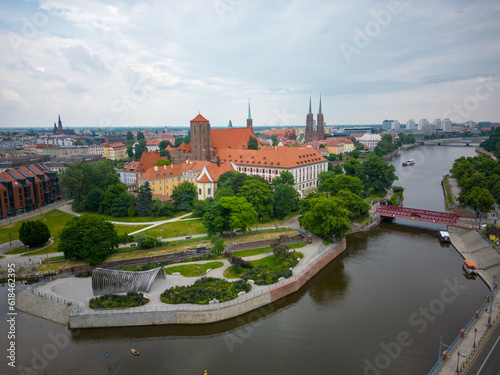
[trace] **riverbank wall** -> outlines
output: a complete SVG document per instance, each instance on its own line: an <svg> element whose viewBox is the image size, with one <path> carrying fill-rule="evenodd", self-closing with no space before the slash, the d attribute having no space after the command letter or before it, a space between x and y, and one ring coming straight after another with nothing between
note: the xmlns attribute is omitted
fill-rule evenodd
<svg viewBox="0 0 500 375"><path fill-rule="evenodd" d="M246 293L233 300L221 303L211 303L207 305L170 305L146 307L148 306L124 309L102 310L80 309L76 308L69 317L69 327L73 329L86 328L134 326L169 324L203 324L217 322L236 317L274 302L297 291L311 278L346 249L346 240L326 246L321 244L308 261L298 269L294 270L293 276L253 292Z"/></svg>

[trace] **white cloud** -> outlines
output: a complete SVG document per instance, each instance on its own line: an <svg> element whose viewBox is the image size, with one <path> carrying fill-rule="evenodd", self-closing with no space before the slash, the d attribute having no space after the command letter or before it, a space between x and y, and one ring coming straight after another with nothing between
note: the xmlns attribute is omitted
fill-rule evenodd
<svg viewBox="0 0 500 375"><path fill-rule="evenodd" d="M14 91L4 87L0 87L0 104L3 109L25 109L29 107L28 103L22 99L20 95Z"/></svg>

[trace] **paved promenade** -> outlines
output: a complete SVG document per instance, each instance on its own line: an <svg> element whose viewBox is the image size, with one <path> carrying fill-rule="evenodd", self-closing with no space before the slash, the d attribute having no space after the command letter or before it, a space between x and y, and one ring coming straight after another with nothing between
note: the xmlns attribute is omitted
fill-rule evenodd
<svg viewBox="0 0 500 375"><path fill-rule="evenodd" d="M463 338L458 331L457 336L453 343L444 342L441 348L441 353L447 350L447 359L442 362L439 370L436 365L429 373L429 375L440 374L446 375L457 374L457 364L459 373L465 373L467 369L471 364L486 339L500 322L500 297L499 288L494 288L493 298L490 298L490 302L486 301L482 306L478 306L478 317L471 316L471 320L468 324L464 326L464 331ZM463 231L451 229L450 234L453 245L464 258L474 260L478 266L481 277L491 289L494 285L493 278L496 274L496 280L498 280L500 275L500 254L485 241L480 234L475 231Z"/></svg>

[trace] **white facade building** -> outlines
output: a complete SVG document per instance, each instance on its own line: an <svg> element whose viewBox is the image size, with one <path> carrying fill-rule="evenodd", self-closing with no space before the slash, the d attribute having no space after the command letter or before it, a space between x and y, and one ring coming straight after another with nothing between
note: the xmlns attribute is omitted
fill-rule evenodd
<svg viewBox="0 0 500 375"><path fill-rule="evenodd" d="M416 129L415 121L413 119L409 119L406 124L406 129L408 130L412 130Z"/></svg>
<svg viewBox="0 0 500 375"><path fill-rule="evenodd" d="M428 128L429 124L428 120L424 118L420 120L418 126L418 130L426 130Z"/></svg>
<svg viewBox="0 0 500 375"><path fill-rule="evenodd" d="M436 129L443 129L443 127L441 119L435 119L434 121L434 125Z"/></svg>
<svg viewBox="0 0 500 375"><path fill-rule="evenodd" d="M381 136L378 134L371 134L367 133L363 135L363 136L359 138L359 142L365 145L366 146L371 150L372 150L379 144L381 140Z"/></svg>
<svg viewBox="0 0 500 375"><path fill-rule="evenodd" d="M452 121L448 118L444 118L442 122L443 127L443 131L448 132L452 131L451 130L452 125Z"/></svg>

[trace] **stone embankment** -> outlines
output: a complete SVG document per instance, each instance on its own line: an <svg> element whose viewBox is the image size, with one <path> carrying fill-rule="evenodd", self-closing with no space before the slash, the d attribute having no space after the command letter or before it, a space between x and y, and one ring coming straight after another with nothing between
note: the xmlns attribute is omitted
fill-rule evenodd
<svg viewBox="0 0 500 375"><path fill-rule="evenodd" d="M482 235L475 230L462 230L450 227L449 231L452 244L462 256L465 259L473 260L477 265L479 270L479 275L491 290L493 281L494 276L500 276L500 254L491 244L484 240Z"/></svg>

